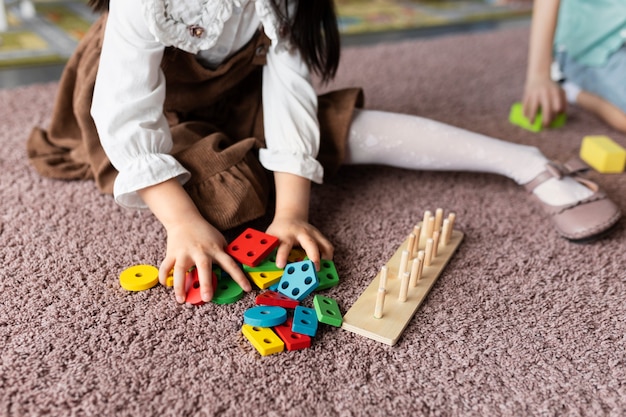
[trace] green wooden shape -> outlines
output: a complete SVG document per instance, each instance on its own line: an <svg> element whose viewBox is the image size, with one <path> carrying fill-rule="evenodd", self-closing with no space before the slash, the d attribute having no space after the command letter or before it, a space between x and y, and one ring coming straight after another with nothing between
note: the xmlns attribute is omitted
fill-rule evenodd
<svg viewBox="0 0 626 417"><path fill-rule="evenodd" d="M276 254L277 250L271 252L261 263L254 267L246 265L242 265L244 272L258 272L277 271L281 271L282 269L277 267L275 261L276 263Z"/></svg>
<svg viewBox="0 0 626 417"><path fill-rule="evenodd" d="M317 291L324 290L335 286L339 284L339 278L334 262L330 260L326 260L322 259L320 269L317 274L320 283L316 290Z"/></svg>
<svg viewBox="0 0 626 417"><path fill-rule="evenodd" d="M223 274L218 280L217 286L214 290L214 294L212 300L213 303L218 304L231 304L236 302L244 296L244 292L240 286L230 276Z"/></svg>
<svg viewBox="0 0 626 417"><path fill-rule="evenodd" d="M338 305L334 299L317 294L314 297L313 302L317 317L319 322L333 326L337 327L341 327L343 319Z"/></svg>
<svg viewBox="0 0 626 417"><path fill-rule="evenodd" d="M521 102L517 102L512 105L509 115L509 121L513 124L533 132L539 132L543 129L541 111L539 111L532 122L523 115L523 106ZM556 118L550 123L549 128L557 128L561 127L565 124L567 117L566 113L561 113L556 116Z"/></svg>

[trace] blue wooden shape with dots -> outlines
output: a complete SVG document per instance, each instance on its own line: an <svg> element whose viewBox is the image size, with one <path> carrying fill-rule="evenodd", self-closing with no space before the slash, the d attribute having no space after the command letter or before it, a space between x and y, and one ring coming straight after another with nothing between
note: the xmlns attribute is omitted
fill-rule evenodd
<svg viewBox="0 0 626 417"><path fill-rule="evenodd" d="M316 334L318 326L318 319L315 310L311 308L300 306L298 306L295 308L292 326L292 331L296 333L304 334L312 337Z"/></svg>
<svg viewBox="0 0 626 417"><path fill-rule="evenodd" d="M273 306L257 306L249 309L244 312L244 323L252 326L263 327L270 327L277 326L283 323L287 320L287 311L283 307Z"/></svg>
<svg viewBox="0 0 626 417"><path fill-rule="evenodd" d="M318 287L319 282L313 261L308 260L292 263L286 266L278 286L277 291L286 296L296 300L301 301Z"/></svg>

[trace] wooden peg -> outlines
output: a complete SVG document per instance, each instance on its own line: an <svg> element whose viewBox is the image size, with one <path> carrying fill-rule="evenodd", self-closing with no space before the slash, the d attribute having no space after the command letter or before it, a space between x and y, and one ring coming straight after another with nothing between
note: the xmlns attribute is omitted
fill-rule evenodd
<svg viewBox="0 0 626 417"><path fill-rule="evenodd" d="M398 270L397 278L402 278L403 274L406 272L408 264L408 258L409 254L407 250L403 250L402 253L400 262Z"/></svg>
<svg viewBox="0 0 626 417"><path fill-rule="evenodd" d="M425 252L424 265L426 266L430 266L432 261L433 246L434 242L432 238L428 238L426 244Z"/></svg>
<svg viewBox="0 0 626 417"><path fill-rule="evenodd" d="M416 243L416 236L414 233L410 233L409 235L407 247L408 255L409 260L413 258L414 256L415 249Z"/></svg>
<svg viewBox="0 0 626 417"><path fill-rule="evenodd" d="M379 281L379 288L381 288L386 291L387 286L388 268L385 264L381 269Z"/></svg>
<svg viewBox="0 0 626 417"><path fill-rule="evenodd" d="M417 275L416 280L416 285L417 285L422 277L423 270L425 257L425 253L423 250L418 252L417 258L419 263Z"/></svg>
<svg viewBox="0 0 626 417"><path fill-rule="evenodd" d="M426 229L425 234L426 238L432 238L434 230L435 221L434 217L429 217L428 222L426 225Z"/></svg>
<svg viewBox="0 0 626 417"><path fill-rule="evenodd" d="M441 208L437 208L435 212L435 218L434 231L441 231L442 224L443 220L443 209Z"/></svg>
<svg viewBox="0 0 626 417"><path fill-rule="evenodd" d="M403 303L407 300L410 277L410 276L409 272L404 272L401 277L401 282L399 294L398 299L398 301Z"/></svg>
<svg viewBox="0 0 626 417"><path fill-rule="evenodd" d="M456 217L455 213L451 212L453 213L449 213L448 218L449 223L449 227L447 239L449 241L451 237L454 226L455 221Z"/></svg>
<svg viewBox="0 0 626 417"><path fill-rule="evenodd" d="M383 315L384 303L386 292L384 288L379 288L377 294L374 313L374 318L378 319L382 318Z"/></svg>
<svg viewBox="0 0 626 417"><path fill-rule="evenodd" d="M413 229L413 233L416 237L416 242L414 246L414 252L409 255L412 259L416 254L419 249L420 240L422 228L419 224L415 225Z"/></svg>
<svg viewBox="0 0 626 417"><path fill-rule="evenodd" d="M448 219L444 219L443 222L443 226L441 236L441 243L444 247L448 245L449 243L451 233L450 232L450 223Z"/></svg>
<svg viewBox="0 0 626 417"><path fill-rule="evenodd" d="M429 220L432 216L432 212L428 210L427 209L424 213L424 215L422 223L422 233L426 236L428 236L426 232L427 230L427 226L429 222Z"/></svg>
<svg viewBox="0 0 626 417"><path fill-rule="evenodd" d="M437 257L439 243L440 237L440 233L439 231L435 231L434 233L433 231L433 250L432 257L433 259Z"/></svg>
<svg viewBox="0 0 626 417"><path fill-rule="evenodd" d="M417 257L413 259L412 264L410 275L410 279L409 284L410 282L410 287L416 287L417 285L419 269L419 265L420 261Z"/></svg>

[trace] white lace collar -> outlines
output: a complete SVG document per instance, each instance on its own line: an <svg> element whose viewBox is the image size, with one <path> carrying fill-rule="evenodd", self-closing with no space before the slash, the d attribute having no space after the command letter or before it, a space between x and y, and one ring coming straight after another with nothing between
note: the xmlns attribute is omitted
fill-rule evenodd
<svg viewBox="0 0 626 417"><path fill-rule="evenodd" d="M209 49L216 43L223 30L224 24L232 16L234 7L242 7L250 1L255 1L255 10L263 26L266 35L274 42L280 41L279 36L280 19L276 14L269 0L142 0L143 11L149 30L159 41L168 46L173 46L191 53Z"/></svg>

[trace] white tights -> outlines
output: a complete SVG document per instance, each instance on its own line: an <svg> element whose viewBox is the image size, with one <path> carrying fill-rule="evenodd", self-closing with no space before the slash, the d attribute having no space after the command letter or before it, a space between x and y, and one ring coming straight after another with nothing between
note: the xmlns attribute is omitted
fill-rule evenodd
<svg viewBox="0 0 626 417"><path fill-rule="evenodd" d="M432 120L410 115L369 110L355 110L349 136L345 164L378 164L417 170L468 171L500 174L510 178L518 184L524 184L530 181L543 171L548 160L536 147L521 145L496 139ZM561 180L551 179L538 186L533 192L544 202L551 205L557 205L573 203L589 196L593 192L567 176Z"/></svg>

